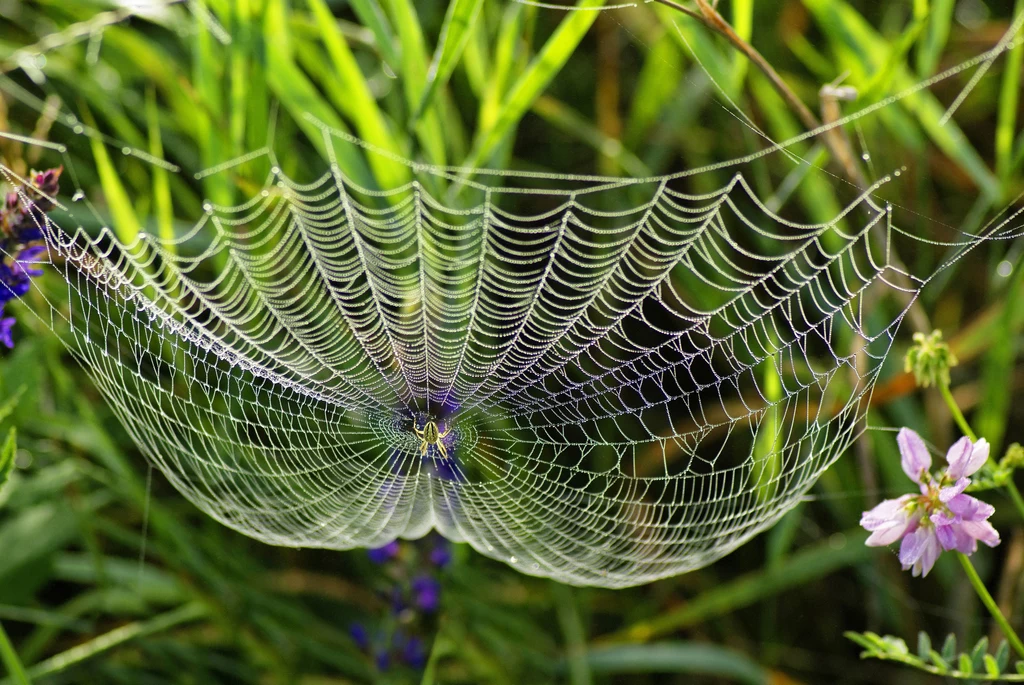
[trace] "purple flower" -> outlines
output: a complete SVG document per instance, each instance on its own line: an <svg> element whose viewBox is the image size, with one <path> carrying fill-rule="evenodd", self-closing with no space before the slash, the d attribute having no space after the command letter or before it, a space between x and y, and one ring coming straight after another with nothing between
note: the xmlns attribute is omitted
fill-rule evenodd
<svg viewBox="0 0 1024 685"><path fill-rule="evenodd" d="M383 564L397 557L400 550L399 542L394 540L381 547L367 550L367 554L371 561L377 564Z"/></svg>
<svg viewBox="0 0 1024 685"><path fill-rule="evenodd" d="M451 561L451 552L448 543L444 541L439 541L431 550L429 556L430 562L434 565L440 568L446 567Z"/></svg>
<svg viewBox="0 0 1024 685"><path fill-rule="evenodd" d="M897 437L903 470L919 487L921 495L905 495L897 499L885 500L871 510L863 513L859 524L872 533L865 542L869 546L884 546L902 539L899 558L904 570L911 570L914 576L928 574L941 552L955 550L968 555L976 552L978 540L992 547L1000 543L999 534L987 520L995 511L992 506L964 493L972 475L980 469L989 457L989 445L984 438L975 443L964 437L951 446L946 454L947 468L936 475L930 474L931 458L923 441L914 431L903 427Z"/></svg>
<svg viewBox="0 0 1024 685"><path fill-rule="evenodd" d="M420 669L424 667L426 663L427 653L423 642L418 636L410 636L403 641L400 650L400 659L413 668Z"/></svg>
<svg viewBox="0 0 1024 685"><path fill-rule="evenodd" d="M45 272L41 269L35 269L31 268L31 264L41 263L40 257L48 252L46 245L37 245L25 248L15 258L13 269L28 277L35 277L42 276Z"/></svg>
<svg viewBox="0 0 1024 685"><path fill-rule="evenodd" d="M367 650L370 644L369 635L365 627L360 623L352 623L349 628L349 634L355 644L362 650Z"/></svg>
<svg viewBox="0 0 1024 685"><path fill-rule="evenodd" d="M5 318L0 318L0 342L9 349L13 349L14 345L13 336L12 338L13 327L16 321L13 317L7 317ZM0 312L2 312L2 303L0 303Z"/></svg>
<svg viewBox="0 0 1024 685"><path fill-rule="evenodd" d="M440 583L435 579L429 576L423 575L413 579L412 584L413 602L416 607L427 612L433 612L438 608L439 604L441 588Z"/></svg>

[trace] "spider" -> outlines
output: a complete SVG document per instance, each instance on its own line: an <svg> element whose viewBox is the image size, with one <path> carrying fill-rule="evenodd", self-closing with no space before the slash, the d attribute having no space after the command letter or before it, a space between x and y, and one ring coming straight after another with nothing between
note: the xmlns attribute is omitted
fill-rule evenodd
<svg viewBox="0 0 1024 685"><path fill-rule="evenodd" d="M448 459L447 449L442 440L448 436L451 431L450 427L441 432L435 422L431 420L426 422L422 430L416 427L415 422L413 428L417 437L421 438L421 453L424 457L427 453L428 446L434 445L440 453L443 458Z"/></svg>

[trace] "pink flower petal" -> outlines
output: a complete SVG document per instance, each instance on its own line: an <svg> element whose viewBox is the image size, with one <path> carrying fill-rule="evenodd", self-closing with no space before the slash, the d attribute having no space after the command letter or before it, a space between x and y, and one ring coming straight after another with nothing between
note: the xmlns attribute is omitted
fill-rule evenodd
<svg viewBox="0 0 1024 685"><path fill-rule="evenodd" d="M947 506L951 512L966 521L980 521L988 518L995 512L994 507L984 502L966 494L959 494L948 501Z"/></svg>
<svg viewBox="0 0 1024 685"><path fill-rule="evenodd" d="M885 546L897 541L916 526L919 514L911 515L907 508L908 503L912 499L910 495L906 495L898 499L885 500L869 511L863 512L860 525L873 534L864 542L868 546Z"/></svg>
<svg viewBox="0 0 1024 685"><path fill-rule="evenodd" d="M921 483L923 474L927 473L931 467L931 457L924 442L918 434L909 428L902 428L897 435L897 440L901 456L901 465L905 473L916 483Z"/></svg>
<svg viewBox="0 0 1024 685"><path fill-rule="evenodd" d="M962 531L973 539L980 541L993 548L1001 542L999 534L989 522L985 521L966 521L959 526Z"/></svg>
<svg viewBox="0 0 1024 685"><path fill-rule="evenodd" d="M926 576L930 571L942 550L942 549L933 527L920 527L913 533L905 537L901 546L899 558L904 570L911 570L914 576Z"/></svg>
<svg viewBox="0 0 1024 685"><path fill-rule="evenodd" d="M952 445L947 452L946 459L949 465L946 472L952 480L957 480L976 471L988 456L988 445L986 441L982 446L980 440L978 454L981 460L975 467L974 446L968 437L963 437Z"/></svg>
<svg viewBox="0 0 1024 685"><path fill-rule="evenodd" d="M946 487L940 489L939 498L941 502L946 503L962 493L971 482L969 478L965 477L961 477L954 485Z"/></svg>

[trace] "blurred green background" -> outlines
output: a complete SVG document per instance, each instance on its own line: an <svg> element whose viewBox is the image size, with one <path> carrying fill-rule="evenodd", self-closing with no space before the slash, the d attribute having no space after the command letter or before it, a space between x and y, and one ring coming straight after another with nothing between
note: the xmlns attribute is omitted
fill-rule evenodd
<svg viewBox="0 0 1024 685"><path fill-rule="evenodd" d="M235 533L200 513L148 466L53 332L27 312L35 291L15 311L17 346L0 358L0 428L19 431L15 473L0 497L0 619L34 682L47 683L726 683L915 683L930 679L895 665L862 661L842 630L874 630L906 637L955 631L965 643L989 633L988 620L950 558L923 581L901 572L892 551L866 549L857 523L861 510L907 489L891 432L871 431L819 480L810 498L764 535L707 569L621 592L575 588L521 575L459 546L444 571L439 611L396 615L387 592L423 567L426 547L405 542L400 558L381 568L362 550L341 553L268 547ZM327 150L308 114L396 155L436 165L630 176L666 174L734 158L768 146L737 112L778 141L806 132L807 126L758 70L728 42L673 8L651 3L600 12L570 12L496 0L433 2L406 0L195 0L167 5L64 0L0 0L0 130L65 144L78 179L65 178L64 194L79 188L96 201L96 215L76 214L90 232L110 224L124 240L143 230L166 237L182 234L202 211L202 202L240 203L261 187L271 162L260 157L228 173L196 179L191 174L270 144L284 172L301 180L321 174ZM818 92L831 81L857 89L857 101L834 104L842 114L863 108L997 45L1024 1L916 0L889 2L722 0L717 7L741 40L752 43L820 120L836 119ZM1022 48L997 59L945 126L940 118L976 71L968 70L840 129L853 163L869 181L905 166L901 182L881 193L898 201L897 218L938 243L977 231L1023 191L1024 138L1019 121ZM1017 357L1024 320L1020 242L996 241L975 250L925 289L923 307L962 361L954 373L954 396L997 451L1022 438ZM856 188L822 137L792 147L822 172L771 154L742 169L768 206L796 219L826 222L848 202ZM868 415L871 426L913 426L941 446L957 436L938 395L916 391L900 363L906 340L894 349ZM1024 535L999 494L991 494L1004 544L974 558L1005 612L1024 616ZM425 671L395 658L383 669L352 633L352 625L418 634L430 655ZM345 174L367 187L394 187L409 171L385 158L337 150ZM0 162L19 173L63 163L51 149L0 139ZM940 244L902 256L915 271L928 272L946 253ZM735 168L688 178L692 191L719 189ZM189 173L176 174L121 150L122 145L166 159ZM53 273L40 286L53 299L65 292Z"/></svg>

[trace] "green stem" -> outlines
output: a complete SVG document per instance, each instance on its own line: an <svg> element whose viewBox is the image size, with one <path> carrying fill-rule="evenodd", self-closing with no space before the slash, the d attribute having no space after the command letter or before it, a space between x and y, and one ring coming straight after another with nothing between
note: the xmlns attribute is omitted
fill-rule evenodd
<svg viewBox="0 0 1024 685"><path fill-rule="evenodd" d="M1024 645L1003 614L981 580L967 555L958 552L957 555L972 585L983 603L999 626L1010 644L1019 655L1024 659Z"/></svg>
<svg viewBox="0 0 1024 685"><path fill-rule="evenodd" d="M938 386L945 401L961 431L973 442L977 442L978 438L966 420L963 414L956 403L949 387L947 383L939 383ZM1024 519L1024 498L1013 481L1009 480L1005 486L1022 519ZM990 462L995 465L995 460L990 456Z"/></svg>
<svg viewBox="0 0 1024 685"><path fill-rule="evenodd" d="M15 650L1 624L0 625L0 661L2 661L13 683L20 685L31 685L28 677Z"/></svg>
<svg viewBox="0 0 1024 685"><path fill-rule="evenodd" d="M973 442L977 442L978 438L969 425L954 399L948 384L940 382L938 385L943 397L954 418L964 435L968 437Z"/></svg>

